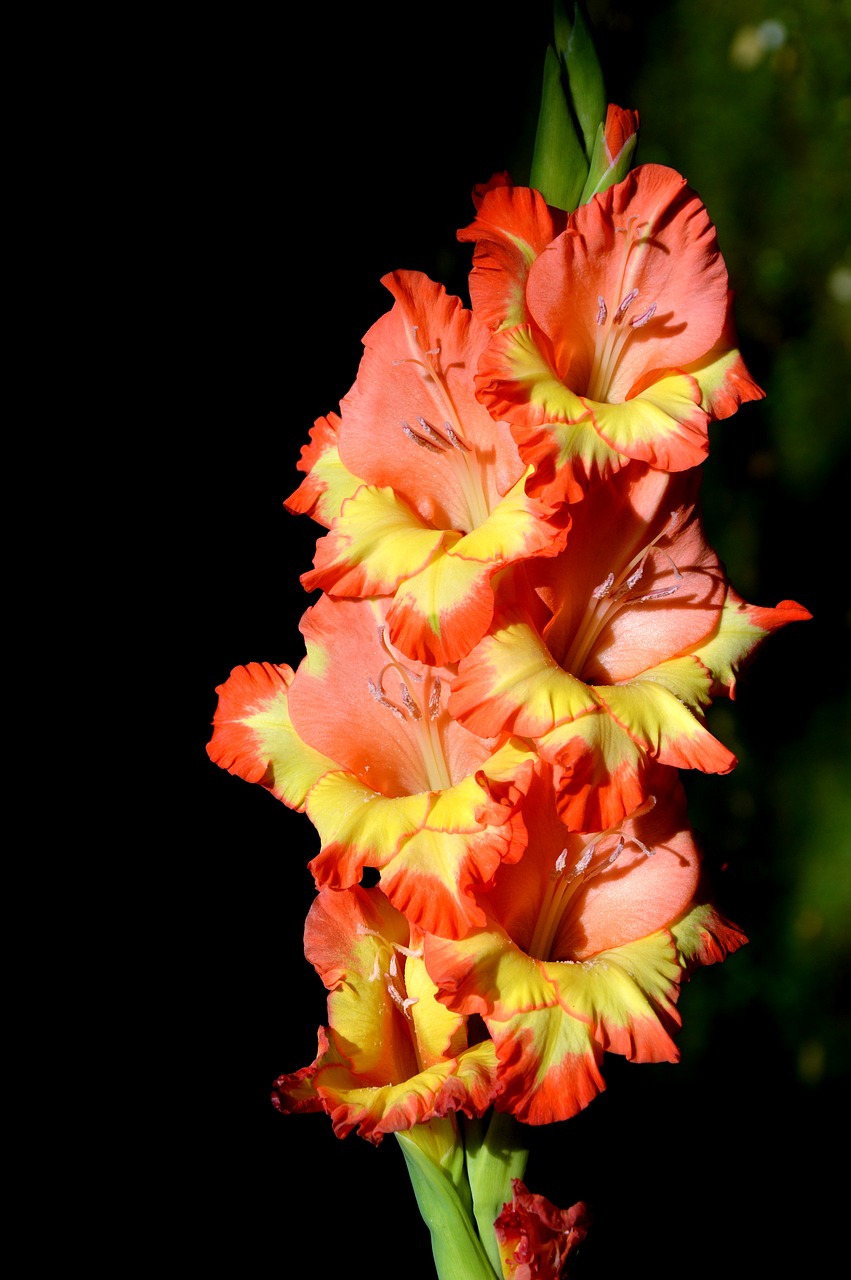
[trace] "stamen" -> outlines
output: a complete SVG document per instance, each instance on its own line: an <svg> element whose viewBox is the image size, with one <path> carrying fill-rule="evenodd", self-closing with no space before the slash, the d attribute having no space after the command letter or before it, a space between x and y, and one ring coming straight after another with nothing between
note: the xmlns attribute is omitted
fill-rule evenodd
<svg viewBox="0 0 851 1280"><path fill-rule="evenodd" d="M406 685L401 681L401 694L403 703L410 716L414 719L420 719L422 714L420 708L411 695Z"/></svg>
<svg viewBox="0 0 851 1280"><path fill-rule="evenodd" d="M528 954L539 959L550 959L552 948L565 913L575 893L592 879L608 870L618 859L626 847L634 846L647 858L655 852L634 835L625 836L620 830L621 822L604 831L589 836L573 866L568 869L568 851L565 847L556 859L528 948ZM646 813L656 805L656 798L652 794L628 816L634 820ZM610 852L601 854L599 861L594 861L598 851L610 838L616 841Z"/></svg>
<svg viewBox="0 0 851 1280"><path fill-rule="evenodd" d="M604 581L591 591L584 617L577 628L568 651L561 662L562 668L581 678L582 670L600 633L622 604L638 604L664 598L678 592L684 577L666 549L656 546L679 522L680 512L671 511L667 525L637 553L617 576L611 571ZM647 559L653 549L668 560L676 581L670 586L657 588L637 597L627 598L644 574ZM605 607L599 607L599 601L607 600Z"/></svg>
<svg viewBox="0 0 851 1280"><path fill-rule="evenodd" d="M436 719L440 713L441 680L436 674L433 678L432 686L430 691L428 707L429 715L432 720Z"/></svg>
<svg viewBox="0 0 851 1280"><path fill-rule="evenodd" d="M574 868L573 875L580 875L586 870L597 847L597 842L593 842L587 846L581 857Z"/></svg>
<svg viewBox="0 0 851 1280"><path fill-rule="evenodd" d="M448 438L453 447L462 452L470 452L470 446L460 440L454 431L451 425L448 421L444 421L443 427Z"/></svg>
<svg viewBox="0 0 851 1280"><path fill-rule="evenodd" d="M423 437L413 430L407 422L403 420L401 423L402 428L406 436L414 443L430 452L437 453L441 453L445 451L446 445L442 440L438 445L433 440ZM436 439L440 440L439 436L432 432Z"/></svg>
<svg viewBox="0 0 851 1280"><path fill-rule="evenodd" d="M609 594L614 583L614 573L610 572L604 581L592 591L592 597L598 600L603 598Z"/></svg>
<svg viewBox="0 0 851 1280"><path fill-rule="evenodd" d="M422 415L417 415L416 421L424 434L431 442L441 448L445 448L446 441L439 433Z"/></svg>
<svg viewBox="0 0 851 1280"><path fill-rule="evenodd" d="M677 581L672 586L665 588L659 588L644 595L638 598L634 603L640 603L650 601L667 597L677 592L682 584L683 576L670 555L662 548L658 548L659 552L666 556Z"/></svg>
<svg viewBox="0 0 851 1280"><path fill-rule="evenodd" d="M616 310L613 321L617 321L624 315L638 295L638 288L632 288L621 301Z"/></svg>
<svg viewBox="0 0 851 1280"><path fill-rule="evenodd" d="M620 590L619 595L623 595L634 587L643 575L645 559L643 558L635 570L626 580L625 584Z"/></svg>
<svg viewBox="0 0 851 1280"><path fill-rule="evenodd" d="M388 993L391 998L398 1006L406 1019L410 1020L410 1016L409 1011L410 1007L418 1002L418 997L409 997L403 998L401 994L396 989L391 982L386 982L386 988Z"/></svg>
<svg viewBox="0 0 851 1280"><path fill-rule="evenodd" d="M598 295L598 310L596 320L597 325L602 325L605 323L607 316L607 308L604 298L600 295Z"/></svg>
<svg viewBox="0 0 851 1280"><path fill-rule="evenodd" d="M655 313L657 308L656 302L654 302L640 315L630 321L631 327L635 329L642 327L650 320Z"/></svg>

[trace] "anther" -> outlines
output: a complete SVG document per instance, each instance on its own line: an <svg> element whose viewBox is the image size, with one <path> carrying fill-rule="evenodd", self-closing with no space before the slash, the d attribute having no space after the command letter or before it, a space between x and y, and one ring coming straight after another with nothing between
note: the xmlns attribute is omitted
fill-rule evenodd
<svg viewBox="0 0 851 1280"><path fill-rule="evenodd" d="M417 719L421 718L421 712L419 707L413 698L405 684L401 682L401 693L403 704L405 708L413 719Z"/></svg>
<svg viewBox="0 0 851 1280"><path fill-rule="evenodd" d="M470 452L470 446L459 439L448 421L445 421L443 425L447 437L453 447L462 452Z"/></svg>
<svg viewBox="0 0 851 1280"><path fill-rule="evenodd" d="M428 709L430 719L434 720L440 715L440 708L441 683L439 676L434 676L432 686L429 695Z"/></svg>
<svg viewBox="0 0 851 1280"><path fill-rule="evenodd" d="M604 298L600 295L598 295L598 310L596 320L597 325L602 325L605 323L607 316L607 308Z"/></svg>
<svg viewBox="0 0 851 1280"><path fill-rule="evenodd" d="M414 431L406 421L402 421L401 425L405 434L412 442L429 451L435 453L443 452L445 448L445 444L435 444L432 441L421 436Z"/></svg>
<svg viewBox="0 0 851 1280"><path fill-rule="evenodd" d="M595 842L587 846L580 859L575 866L573 874L578 875L582 874L587 868L597 848L597 843Z"/></svg>
<svg viewBox="0 0 851 1280"><path fill-rule="evenodd" d="M638 288L633 288L622 300L618 306L613 319L618 320L624 315L638 295ZM655 310L655 305L653 309Z"/></svg>
<svg viewBox="0 0 851 1280"><path fill-rule="evenodd" d="M610 572L605 580L592 591L593 598L599 600L605 597L609 594L614 583L614 573Z"/></svg>
<svg viewBox="0 0 851 1280"><path fill-rule="evenodd" d="M658 305L654 302L640 315L630 321L631 327L635 329L644 326L652 317L655 313Z"/></svg>

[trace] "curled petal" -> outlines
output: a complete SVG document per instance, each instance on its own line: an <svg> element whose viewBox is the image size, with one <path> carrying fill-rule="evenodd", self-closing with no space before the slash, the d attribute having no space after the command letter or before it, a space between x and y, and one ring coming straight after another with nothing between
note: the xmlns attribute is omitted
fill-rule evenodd
<svg viewBox="0 0 851 1280"><path fill-rule="evenodd" d="M338 433L340 422L338 415L332 413L317 419L311 431L308 445L302 447L298 469L306 473L305 478L298 487L284 502L286 509L294 514L307 514L328 529L339 512L344 501L353 495L361 483L343 465L339 458Z"/></svg>
<svg viewBox="0 0 851 1280"><path fill-rule="evenodd" d="M512 1201L506 1203L495 1224L495 1229L503 1272L503 1280L559 1280L564 1275L567 1259L586 1237L591 1221L585 1204L580 1202L565 1210L559 1209L543 1196L530 1193L520 1179L512 1179Z"/></svg>
<svg viewBox="0 0 851 1280"><path fill-rule="evenodd" d="M547 205L540 193L531 189L506 184L490 188L480 200L475 222L457 232L458 241L475 243L469 286L474 314L490 328L497 329L523 323L526 317L525 287L531 263L566 226L566 213Z"/></svg>

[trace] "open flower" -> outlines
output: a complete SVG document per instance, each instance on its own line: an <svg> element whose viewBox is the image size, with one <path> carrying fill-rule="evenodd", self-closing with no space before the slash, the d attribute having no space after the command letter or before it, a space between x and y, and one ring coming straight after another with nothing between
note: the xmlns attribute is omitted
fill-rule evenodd
<svg viewBox="0 0 851 1280"><path fill-rule="evenodd" d="M558 1280L566 1274L565 1269L568 1257L583 1241L588 1231L589 1217L585 1204L580 1202L565 1210L559 1209L543 1196L529 1192L521 1179L512 1179L512 1200L504 1206L495 1226L504 1280Z"/></svg>
<svg viewBox="0 0 851 1280"><path fill-rule="evenodd" d="M272 1100L281 1112L326 1111L339 1138L356 1128L360 1135L378 1146L385 1134L411 1128L461 1111L470 1116L481 1116L490 1104L495 1078L495 1051L488 1041L468 1047L465 1020L436 1001L433 986L423 965L421 947L408 922L377 889L354 888L344 891L321 890L309 911L305 927L305 953L328 989L328 1027L319 1029L317 1059L309 1066L276 1079Z"/></svg>
<svg viewBox="0 0 851 1280"><path fill-rule="evenodd" d="M523 460L534 467L526 488L541 497L581 498L587 478L621 468L631 459L671 472L699 465L708 452L708 421L730 415L741 402L762 397L737 352L728 277L712 224L701 201L675 170L653 164L641 166L573 212L563 230L530 262L528 253L513 259L504 252L506 235L535 250L540 245L541 201L523 190L501 186L484 196L476 220L461 236L477 242L470 288L475 308L496 331L482 356L476 378L477 394L496 419L510 421Z"/></svg>
<svg viewBox="0 0 851 1280"><path fill-rule="evenodd" d="M402 657L387 640L387 600L333 600L324 595L305 614L301 626L308 652L297 671L264 663L236 669L221 689L209 753L218 764L251 781L259 781L291 807L305 810L320 834L321 849L309 864L318 887L347 888L360 881L364 867L378 868L385 895L420 928L456 936L485 918L472 890L489 882L501 861L520 858L526 842L521 803L537 757L529 744L505 736L487 741L450 719L446 706L454 669L428 667Z"/></svg>
<svg viewBox="0 0 851 1280"><path fill-rule="evenodd" d="M529 472L506 424L495 421L475 396L474 375L490 332L459 300L418 272L393 272L382 280L395 297L395 306L368 331L356 384L342 402L335 446L326 433L324 447L316 440L316 460L331 464L335 449L346 475L334 472L343 500L326 536L318 542L313 568L300 579L307 590L320 589L336 597L389 596L386 624L391 642L406 655L436 666L459 660L485 632L493 614L492 578L504 567L522 559L555 554L563 544L568 512L527 495L524 484ZM326 524L332 507L325 477L316 482L326 495L321 504L303 483L288 502L289 509L308 509ZM362 482L350 491L349 475Z"/></svg>
<svg viewBox="0 0 851 1280"><path fill-rule="evenodd" d="M460 664L450 700L450 712L477 734L492 735L508 731L533 740L543 758L553 764L558 806L563 820L573 830L604 830L642 803L652 788L657 765L726 774L737 760L704 726L704 709L715 695L732 689L734 671L769 632L809 613L791 602L751 613L731 592L717 557L704 538L698 507L699 469L669 475L635 462L606 481L573 508L573 521L566 550L551 561L528 566L523 583L533 585L535 595L519 594L512 579L503 580L501 602L491 631Z"/></svg>
<svg viewBox="0 0 851 1280"><path fill-rule="evenodd" d="M625 820L608 830L582 836L566 832L555 808L550 777L538 777L528 799L529 845L520 863L502 867L486 897L487 924L459 941L425 938L425 962L442 1002L458 1014L482 1016L498 1053L496 1108L534 1126L568 1118L586 1106L605 1086L601 1070L604 1051L620 1054L635 1062L677 1061L678 1052L671 1035L680 1027L676 1004L682 979L697 964L716 961L745 942L744 936L698 899L700 857L687 821L685 799L675 771L668 771L665 789Z"/></svg>

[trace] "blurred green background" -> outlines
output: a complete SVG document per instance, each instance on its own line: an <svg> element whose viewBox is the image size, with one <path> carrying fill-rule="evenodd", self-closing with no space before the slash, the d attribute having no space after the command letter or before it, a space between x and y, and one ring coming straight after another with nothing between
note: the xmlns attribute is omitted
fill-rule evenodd
<svg viewBox="0 0 851 1280"><path fill-rule="evenodd" d="M740 758L729 777L687 777L693 815L721 908L748 933L750 944L722 965L697 973L682 995L681 1064L640 1068L609 1058L606 1092L575 1120L534 1134L527 1182L559 1204L589 1200L595 1223L571 1275L596 1280L637 1264L708 1276L827 1274L845 1209L831 1162L845 1163L851 1058L851 722L847 481L851 448L851 5L845 0L599 3L588 4L611 100L641 113L638 158L680 169L708 206L734 284L741 350L767 398L713 427L702 495L708 532L740 594L757 605L797 599L815 616L772 637L740 681L737 701L713 706L710 727ZM196 332L187 385L202 388L190 461L197 512L183 583L194 632L189 770L204 836L192 858L197 967L186 981L197 1128L192 1174L207 1188L189 1230L245 1276L280 1268L299 1235L320 1252L319 1275L433 1280L428 1243L393 1140L375 1151L355 1135L340 1143L324 1116L280 1118L267 1101L272 1078L311 1061L325 993L301 954L301 924L314 892L305 864L316 850L309 821L209 764L204 753L218 685L238 662L299 662L298 619L307 603L297 578L311 563L317 527L287 516L281 505L300 480L294 466L315 417L335 409L355 378L363 334L390 303L379 277L393 268L419 268L465 297L469 252L454 233L472 219L471 188L502 168L524 182L552 13L547 0L513 9L468 4L301 14L297 23L227 18L183 32L175 63L186 71L169 114L166 180L179 258L173 324L192 316Z"/></svg>

